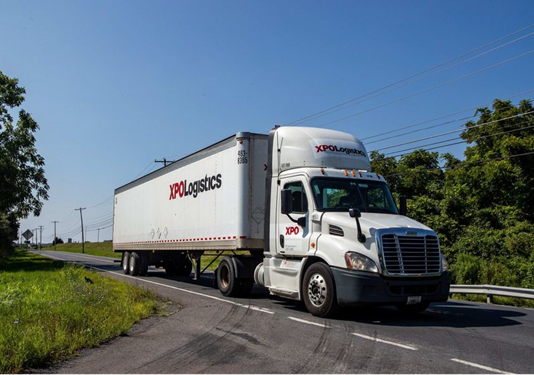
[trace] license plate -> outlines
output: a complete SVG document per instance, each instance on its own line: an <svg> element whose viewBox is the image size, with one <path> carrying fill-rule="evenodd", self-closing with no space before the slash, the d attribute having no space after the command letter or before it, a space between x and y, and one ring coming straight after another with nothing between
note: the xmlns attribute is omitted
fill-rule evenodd
<svg viewBox="0 0 534 375"><path fill-rule="evenodd" d="M421 302L422 298L421 296L409 296L407 299L407 303L405 304L410 305L417 304Z"/></svg>

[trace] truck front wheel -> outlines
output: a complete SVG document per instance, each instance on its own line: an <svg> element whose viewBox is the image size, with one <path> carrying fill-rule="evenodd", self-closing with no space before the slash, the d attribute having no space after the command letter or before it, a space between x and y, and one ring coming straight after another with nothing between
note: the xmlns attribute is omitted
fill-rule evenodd
<svg viewBox="0 0 534 375"><path fill-rule="evenodd" d="M338 309L335 287L332 274L328 266L323 263L313 263L308 269L305 274L302 286L302 295L306 308L312 315L322 317L329 317L334 315Z"/></svg>

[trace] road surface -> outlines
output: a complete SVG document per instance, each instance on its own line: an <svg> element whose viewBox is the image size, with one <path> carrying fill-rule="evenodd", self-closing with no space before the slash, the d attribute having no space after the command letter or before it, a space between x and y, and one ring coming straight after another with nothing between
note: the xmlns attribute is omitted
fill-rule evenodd
<svg viewBox="0 0 534 375"><path fill-rule="evenodd" d="M99 348L84 350L80 356L62 364L37 371L59 373L490 373L534 373L534 310L456 301L432 304L428 310L416 317L401 316L396 309L387 307L345 310L337 319L321 319L310 315L300 303L269 296L268 292L255 286L248 299L225 298L213 286L213 275L204 275L198 283L189 278L167 277L163 270L150 267L147 277L133 277L123 274L119 264L110 258L55 251L35 251L51 258L80 263L118 279L154 290L158 294L179 303L183 308L169 317L158 317L145 320L135 326L128 336L120 337Z"/></svg>

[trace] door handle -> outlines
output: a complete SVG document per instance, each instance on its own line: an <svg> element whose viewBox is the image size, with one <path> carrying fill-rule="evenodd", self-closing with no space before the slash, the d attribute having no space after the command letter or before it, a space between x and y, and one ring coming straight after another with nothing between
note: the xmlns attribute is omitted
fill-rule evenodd
<svg viewBox="0 0 534 375"><path fill-rule="evenodd" d="M280 245L283 249L284 247L284 235L280 235Z"/></svg>

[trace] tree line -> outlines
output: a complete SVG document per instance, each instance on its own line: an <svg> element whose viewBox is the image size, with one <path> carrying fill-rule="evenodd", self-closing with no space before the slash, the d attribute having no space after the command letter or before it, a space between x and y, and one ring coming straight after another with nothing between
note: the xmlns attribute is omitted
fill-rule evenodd
<svg viewBox="0 0 534 375"><path fill-rule="evenodd" d="M13 242L18 240L19 221L31 214L38 216L41 211L44 201L48 199L48 184L44 171L45 160L38 152L35 145L36 140L35 134L39 128L38 124L29 113L20 107L25 99L25 88L18 85L18 79L9 77L0 72L0 258L6 255L12 247Z"/></svg>
<svg viewBox="0 0 534 375"><path fill-rule="evenodd" d="M466 160L460 160L449 153L430 152L422 149L414 151L397 159L377 152L371 153L373 171L385 176L396 199L407 196L408 216L427 225L438 233L443 252L451 265L454 282L460 284L486 284L534 288L534 115L531 100L523 100L516 107L509 101L495 100L490 108L477 109L478 120L467 122L459 137L468 144L464 154Z"/></svg>

